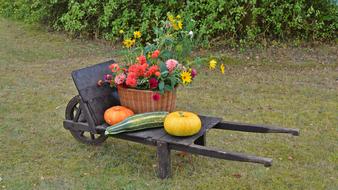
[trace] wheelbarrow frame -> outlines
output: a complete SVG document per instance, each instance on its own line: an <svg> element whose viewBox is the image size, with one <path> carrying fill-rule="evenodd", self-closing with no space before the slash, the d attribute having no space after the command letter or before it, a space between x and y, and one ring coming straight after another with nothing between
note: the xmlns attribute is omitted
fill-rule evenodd
<svg viewBox="0 0 338 190"><path fill-rule="evenodd" d="M259 133L288 133L298 137L300 131L297 129L281 128L262 125L256 125L224 121L220 118L207 116L200 116L202 123L202 130L197 134L190 137L174 137L166 134L163 128L150 129L141 131L131 132L112 135L113 137L153 146L157 146L158 168L158 175L161 179L168 178L171 174L171 150L185 151L190 153L200 155L216 158L235 161L257 163L262 164L267 167L272 166L272 159L244 154L242 153L229 152L206 147L206 132L211 129L229 130ZM81 142L88 144L100 144L108 137L104 135L105 130L108 126L103 119L104 110L112 106L120 104L116 90L108 86L102 87L98 87L96 83L104 74L109 73L108 65L114 63L114 59L106 62L98 64L78 70L72 72L72 77L79 94L72 99L68 104L66 111L66 118L63 123L64 128L70 131L75 138ZM85 140L83 135L84 131L90 133L90 137ZM79 106L76 112L74 110L76 102ZM99 135L97 139L95 135Z"/></svg>

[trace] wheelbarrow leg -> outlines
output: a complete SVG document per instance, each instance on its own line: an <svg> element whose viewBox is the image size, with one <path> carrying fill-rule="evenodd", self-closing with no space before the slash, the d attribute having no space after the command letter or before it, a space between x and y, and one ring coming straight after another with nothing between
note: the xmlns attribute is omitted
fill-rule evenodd
<svg viewBox="0 0 338 190"><path fill-rule="evenodd" d="M201 136L194 141L194 144L204 146L206 146L206 134L205 134Z"/></svg>
<svg viewBox="0 0 338 190"><path fill-rule="evenodd" d="M158 166L158 177L162 179L164 179L170 177L171 173L171 166L170 149L168 143L160 141L158 141L157 144L157 148Z"/></svg>

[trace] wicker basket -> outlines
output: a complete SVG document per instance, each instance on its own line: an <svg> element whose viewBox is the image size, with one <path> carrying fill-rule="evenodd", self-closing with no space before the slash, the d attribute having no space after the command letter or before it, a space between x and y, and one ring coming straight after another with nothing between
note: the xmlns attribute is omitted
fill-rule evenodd
<svg viewBox="0 0 338 190"><path fill-rule="evenodd" d="M173 91L162 93L159 100L154 100L152 95L156 94L156 92L148 90L140 90L128 88L125 88L121 86L118 86L118 93L120 100L121 105L129 108L135 112L136 113L140 113L158 111L166 111L170 112L174 111L174 110L176 106L176 87Z"/></svg>

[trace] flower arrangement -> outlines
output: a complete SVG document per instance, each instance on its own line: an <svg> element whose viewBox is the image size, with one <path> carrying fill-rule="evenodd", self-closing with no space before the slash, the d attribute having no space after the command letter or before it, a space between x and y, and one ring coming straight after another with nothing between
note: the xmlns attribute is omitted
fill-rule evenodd
<svg viewBox="0 0 338 190"><path fill-rule="evenodd" d="M192 68L188 68L181 64L175 59L169 59L162 63L159 58L160 50L155 50L151 56L151 60L147 60L147 59L143 54L137 57L137 62L132 64L123 66L117 63L112 63L109 67L112 73L104 75L104 79L99 81L99 85L101 85L105 82L110 84L113 88L119 85L121 85L125 87L146 90L150 90L162 92L166 91L170 91L178 85L180 84L187 85L191 83L194 78L197 74L196 69Z"/></svg>
<svg viewBox="0 0 338 190"><path fill-rule="evenodd" d="M194 25L194 21L189 18L184 19L179 15L175 16L169 13L168 16L168 20L160 22L164 27L155 28L156 37L152 42L148 42L144 47L140 39L142 35L140 31L134 31L133 33L124 35L123 45L126 49L123 63L114 63L109 66L111 73L105 75L103 79L98 82L98 84L109 83L111 87L124 86L122 87L144 90L149 90L159 92L152 98L157 101L163 93L167 91L171 91L179 85L189 85L197 75L197 71L193 66L194 61L192 59L191 52L194 45L193 34L192 29ZM124 30L120 30L120 34L124 34Z"/></svg>

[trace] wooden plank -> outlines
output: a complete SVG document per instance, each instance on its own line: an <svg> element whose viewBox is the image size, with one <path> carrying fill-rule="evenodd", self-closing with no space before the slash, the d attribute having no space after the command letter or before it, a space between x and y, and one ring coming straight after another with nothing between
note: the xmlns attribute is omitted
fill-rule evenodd
<svg viewBox="0 0 338 190"><path fill-rule="evenodd" d="M156 146L156 141L150 138L145 138L146 134L142 135L134 133L120 133L122 134L112 135L110 136L114 138L119 138L125 140L127 140L139 143ZM106 123L103 124L98 126L97 125L96 129L98 133L104 133L106 129L109 125ZM155 128L154 130L156 130Z"/></svg>
<svg viewBox="0 0 338 190"><path fill-rule="evenodd" d="M81 90L79 90L79 94L80 94L82 99L84 102L88 102L92 100L93 99L103 97L108 97L108 96L118 100L118 96L117 91L116 89L109 87L111 86L106 85L99 87L101 86L94 85L96 86L91 86Z"/></svg>
<svg viewBox="0 0 338 190"><path fill-rule="evenodd" d="M80 105L83 112L85 116L86 120L88 124L92 129L92 132L96 131L95 130L96 123L95 122L95 118L93 118L93 114L91 110L88 105L89 104L84 103L81 99L81 105Z"/></svg>
<svg viewBox="0 0 338 190"><path fill-rule="evenodd" d="M105 124L99 125L95 127L97 131L101 132L105 132L106 129L109 125L107 123L103 123Z"/></svg>
<svg viewBox="0 0 338 190"><path fill-rule="evenodd" d="M219 123L213 128L218 129L231 130L247 132L264 133L289 133L295 136L299 136L299 130L297 129L282 128L274 127L263 125L256 125L240 123L232 122L224 122L224 121Z"/></svg>
<svg viewBox="0 0 338 190"><path fill-rule="evenodd" d="M93 121L88 125L92 126L92 122L95 125L99 125L104 123L103 115L105 110L111 106L120 105L118 94L116 89L110 88L109 85L99 86L97 85L97 81L103 78L105 74L111 73L109 65L115 62L111 60L106 62L94 65L81 69L72 72L72 77L76 87L83 102L87 107L91 117ZM88 116L85 117L89 120Z"/></svg>
<svg viewBox="0 0 338 190"><path fill-rule="evenodd" d="M206 132L205 134L201 136L194 141L194 144L204 146L206 146Z"/></svg>
<svg viewBox="0 0 338 190"><path fill-rule="evenodd" d="M88 123L79 122L75 122L71 120L64 120L63 123L64 128L68 130L79 131L92 131L92 129L88 124Z"/></svg>
<svg viewBox="0 0 338 190"><path fill-rule="evenodd" d="M153 129L149 129L140 131L125 133L120 133L125 135L127 135L126 136L142 138L151 140L152 141L157 142L162 137L167 134L166 133L163 128L157 128Z"/></svg>
<svg viewBox="0 0 338 190"><path fill-rule="evenodd" d="M88 105L89 109L92 114L91 115L94 120L96 126L104 123L104 118L103 116L105 111L109 108L113 106L120 105L120 104L117 93L115 94L113 94L101 97L97 97L93 99L90 100L86 103L84 104Z"/></svg>
<svg viewBox="0 0 338 190"><path fill-rule="evenodd" d="M160 141L157 144L157 148L158 166L158 177L162 179L169 178L171 174L171 160L170 151L168 143Z"/></svg>
<svg viewBox="0 0 338 190"><path fill-rule="evenodd" d="M194 141L206 133L208 129L209 129L213 127L222 120L221 118L204 116L199 116L202 122L202 128L198 134L188 137L177 137L166 134L159 139L160 140L165 142L177 144L190 145L194 143Z"/></svg>
<svg viewBox="0 0 338 190"><path fill-rule="evenodd" d="M109 65L115 62L114 60L110 60L105 62L93 65L88 67L73 71L72 73L72 77L76 87L77 88L79 92L80 91L89 87L95 86L97 85L97 81L103 78L104 74L108 74L111 73L110 68L109 70ZM80 94L81 96L83 95L81 94Z"/></svg>
<svg viewBox="0 0 338 190"><path fill-rule="evenodd" d="M221 121L221 118L210 117L204 116L200 116L202 123L202 127L201 131L197 134L193 136L187 137L176 137L169 135L165 132L163 128L148 129L139 131L124 133L123 133L116 135L111 136L114 137L118 137L120 134L124 137L132 139L135 138L142 139L146 139L156 144L157 141L161 141L171 143L181 144L188 145L193 144L195 140L204 135L206 131L214 126ZM99 126L98 125L97 130L104 131L107 126L109 125L105 124L103 125Z"/></svg>
<svg viewBox="0 0 338 190"><path fill-rule="evenodd" d="M124 137L126 140L135 138L136 139L146 139L147 141L151 141L155 146L158 139L159 140L162 136L166 135L165 130L164 132L163 128L156 128L152 129L148 129L139 131L132 132L122 133L115 135L110 136L120 138L120 136ZM105 130L109 125L105 123L106 124L101 125L96 127L97 130L101 132L104 132Z"/></svg>
<svg viewBox="0 0 338 190"><path fill-rule="evenodd" d="M188 152L191 153L210 157L228 160L244 162L248 162L255 163L264 164L265 167L270 167L272 164L272 159L268 158L253 156L240 153L228 152L223 151L209 148L204 146L194 145L187 146L183 145L175 144L170 144L169 147L171 149Z"/></svg>
<svg viewBox="0 0 338 190"><path fill-rule="evenodd" d="M122 134L115 135L112 137L117 138L130 141L143 144L155 146L158 144L151 139L143 138L140 137L127 135L122 133Z"/></svg>

